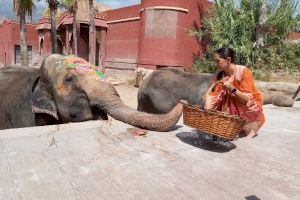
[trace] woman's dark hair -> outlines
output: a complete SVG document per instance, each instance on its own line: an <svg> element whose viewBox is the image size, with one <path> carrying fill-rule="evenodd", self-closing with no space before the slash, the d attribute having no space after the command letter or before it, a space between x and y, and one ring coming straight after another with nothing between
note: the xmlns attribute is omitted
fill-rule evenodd
<svg viewBox="0 0 300 200"><path fill-rule="evenodd" d="M234 63L235 55L233 54L235 54L233 50L230 48L226 47L224 48L220 48L214 52L217 53L219 55L220 55L221 58L226 59L228 57L232 58L231 59L231 62Z"/></svg>

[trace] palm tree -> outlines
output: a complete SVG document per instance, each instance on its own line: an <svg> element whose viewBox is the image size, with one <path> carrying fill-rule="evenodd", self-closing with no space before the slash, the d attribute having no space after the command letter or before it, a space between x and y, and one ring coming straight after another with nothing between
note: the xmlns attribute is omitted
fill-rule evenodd
<svg viewBox="0 0 300 200"><path fill-rule="evenodd" d="M73 16L73 30L72 28L73 34L73 50L74 50L73 54L77 56L78 52L77 54L77 21L76 17L78 5L77 2L77 0L64 0L63 3L64 5Z"/></svg>
<svg viewBox="0 0 300 200"><path fill-rule="evenodd" d="M28 16L32 16L32 12L35 7L35 6L32 0L13 0L13 3L14 11L19 18L20 22L20 37L21 57L21 65L24 66L28 66L27 44L26 39L26 15Z"/></svg>
<svg viewBox="0 0 300 200"><path fill-rule="evenodd" d="M89 14L90 18L89 29L89 61L91 64L95 64L95 37L94 33L95 29L94 20L94 7L93 0L89 0Z"/></svg>
<svg viewBox="0 0 300 200"><path fill-rule="evenodd" d="M56 14L59 3L57 0L46 0L48 1L48 5L50 12L51 29L51 37L52 49L52 53L57 53L57 40L56 23Z"/></svg>

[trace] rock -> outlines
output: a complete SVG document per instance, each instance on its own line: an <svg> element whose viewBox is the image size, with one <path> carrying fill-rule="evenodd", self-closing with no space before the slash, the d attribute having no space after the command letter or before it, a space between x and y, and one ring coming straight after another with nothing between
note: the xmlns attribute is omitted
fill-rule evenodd
<svg viewBox="0 0 300 200"><path fill-rule="evenodd" d="M292 107L294 103L294 101L291 97L280 95L281 96L277 96L273 98L273 100L272 104L276 106L287 107Z"/></svg>
<svg viewBox="0 0 300 200"><path fill-rule="evenodd" d="M256 81L255 83L258 89L262 91L267 91L265 90L272 91L281 91L285 93L286 94L294 94L296 92L299 85L299 84L292 83L280 82L270 82Z"/></svg>

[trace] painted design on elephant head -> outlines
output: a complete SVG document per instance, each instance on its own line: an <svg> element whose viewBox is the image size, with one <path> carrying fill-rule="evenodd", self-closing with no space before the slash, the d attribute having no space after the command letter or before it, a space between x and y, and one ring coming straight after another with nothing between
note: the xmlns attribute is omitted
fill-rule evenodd
<svg viewBox="0 0 300 200"><path fill-rule="evenodd" d="M67 68L77 70L75 71L81 74L88 73L92 74L93 73L98 77L100 81L107 81L107 79L104 75L96 66L91 64L85 60L81 58L77 57L69 57L65 59L63 63L65 64Z"/></svg>

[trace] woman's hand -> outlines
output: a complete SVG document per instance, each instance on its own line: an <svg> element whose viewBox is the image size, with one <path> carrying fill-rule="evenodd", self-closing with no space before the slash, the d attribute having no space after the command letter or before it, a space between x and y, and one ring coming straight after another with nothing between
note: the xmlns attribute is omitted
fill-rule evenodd
<svg viewBox="0 0 300 200"><path fill-rule="evenodd" d="M236 89L235 88L229 81L227 81L223 83L223 86L224 90L228 92L234 96L237 100L243 104L247 104L247 103L249 100L249 96L247 94L240 91ZM232 90L235 89L235 91Z"/></svg>
<svg viewBox="0 0 300 200"><path fill-rule="evenodd" d="M235 87L229 82L227 81L223 83L223 87L226 91L231 92Z"/></svg>

